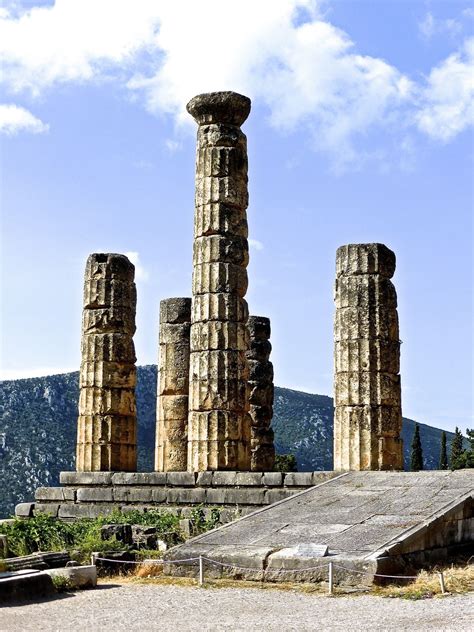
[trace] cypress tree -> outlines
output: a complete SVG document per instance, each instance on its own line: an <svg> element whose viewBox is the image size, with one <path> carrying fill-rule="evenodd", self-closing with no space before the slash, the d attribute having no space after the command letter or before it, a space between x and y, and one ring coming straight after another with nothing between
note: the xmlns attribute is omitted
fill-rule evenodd
<svg viewBox="0 0 474 632"><path fill-rule="evenodd" d="M415 429L412 441L411 448L410 471L418 471L423 470L423 455L420 435L419 428L418 424L415 424Z"/></svg>
<svg viewBox="0 0 474 632"><path fill-rule="evenodd" d="M457 426L455 429L455 434L451 446L450 462L452 470L462 468L461 457L463 450L463 438L462 434Z"/></svg>
<svg viewBox="0 0 474 632"><path fill-rule="evenodd" d="M448 468L447 448L446 445L446 434L444 430L441 435L441 442L440 455L438 469L443 470L447 470Z"/></svg>

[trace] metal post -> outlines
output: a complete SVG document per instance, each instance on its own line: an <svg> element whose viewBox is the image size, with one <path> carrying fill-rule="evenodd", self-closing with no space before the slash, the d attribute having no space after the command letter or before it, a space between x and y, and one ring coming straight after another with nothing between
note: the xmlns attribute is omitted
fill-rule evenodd
<svg viewBox="0 0 474 632"><path fill-rule="evenodd" d="M203 584L204 575L203 572L203 562L202 555L200 555L199 558L199 586L202 586Z"/></svg>
<svg viewBox="0 0 474 632"><path fill-rule="evenodd" d="M331 596L333 593L333 563L330 561L328 564L329 593Z"/></svg>
<svg viewBox="0 0 474 632"><path fill-rule="evenodd" d="M444 576L442 572L438 572L439 580L442 594L445 594L446 592L444 578Z"/></svg>

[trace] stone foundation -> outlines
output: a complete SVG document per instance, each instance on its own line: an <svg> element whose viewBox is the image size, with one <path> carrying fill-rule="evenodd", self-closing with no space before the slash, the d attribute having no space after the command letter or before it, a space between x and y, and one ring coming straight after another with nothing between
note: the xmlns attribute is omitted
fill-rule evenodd
<svg viewBox="0 0 474 632"><path fill-rule="evenodd" d="M65 520L72 520L85 517L91 518L106 515L117 509L123 511L138 509L142 511L157 509L187 517L189 510L202 505L205 512L216 508L221 511L220 522L228 522L262 507L270 505L336 476L335 472L301 472L291 473L269 472L208 472L195 473L189 472L152 472L148 473L102 472L61 472L60 477L61 487L43 487L36 490L35 503L22 503L15 508L17 516L26 518L39 513L46 513Z"/></svg>

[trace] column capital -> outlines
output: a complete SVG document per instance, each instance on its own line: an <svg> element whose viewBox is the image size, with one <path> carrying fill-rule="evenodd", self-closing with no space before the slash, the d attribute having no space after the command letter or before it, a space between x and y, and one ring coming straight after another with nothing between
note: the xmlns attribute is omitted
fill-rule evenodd
<svg viewBox="0 0 474 632"><path fill-rule="evenodd" d="M226 124L240 127L248 117L251 107L251 102L249 98L245 96L232 91L225 91L200 94L191 99L187 105L187 110L193 117L199 125L210 124Z"/></svg>

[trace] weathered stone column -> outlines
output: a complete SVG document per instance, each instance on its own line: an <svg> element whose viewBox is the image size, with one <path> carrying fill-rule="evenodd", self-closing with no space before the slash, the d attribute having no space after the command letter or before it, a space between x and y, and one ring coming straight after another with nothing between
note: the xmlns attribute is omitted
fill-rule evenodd
<svg viewBox="0 0 474 632"><path fill-rule="evenodd" d="M400 375L400 348L396 290L390 280L395 270L395 254L382 244L350 244L337 249L335 295L336 310L335 317L335 404L334 427L334 470L394 470L403 469L402 442L400 438L402 423Z"/></svg>
<svg viewBox="0 0 474 632"><path fill-rule="evenodd" d="M250 99L230 91L195 96L188 104L187 109L198 123L193 268L193 290L191 340L188 439L188 469L192 471L215 470L248 470L250 466L250 424L248 394L248 368L246 357L249 342L247 325L248 311L244 297L247 289L248 233L246 210L248 203L246 138L240 128L250 112Z"/></svg>
<svg viewBox="0 0 474 632"><path fill-rule="evenodd" d="M273 471L275 459L274 433L271 427L273 412L274 387L273 380L273 366L269 359L271 351L270 335L271 331L270 321L267 317L249 316L248 323L250 338L250 347L247 353L247 357L249 365L250 407L250 415L252 420L251 431L251 471Z"/></svg>
<svg viewBox="0 0 474 632"><path fill-rule="evenodd" d="M159 471L185 471L187 467L187 443L189 379L191 298L171 298L160 301L160 328L159 339L160 347L158 381L155 469Z"/></svg>
<svg viewBox="0 0 474 632"><path fill-rule="evenodd" d="M124 255L95 253L89 256L86 266L84 285L84 304L82 326L80 385L76 471L136 471L136 413L135 392L136 376L134 343L132 339L135 331L136 289L134 281L134 266Z"/></svg>

